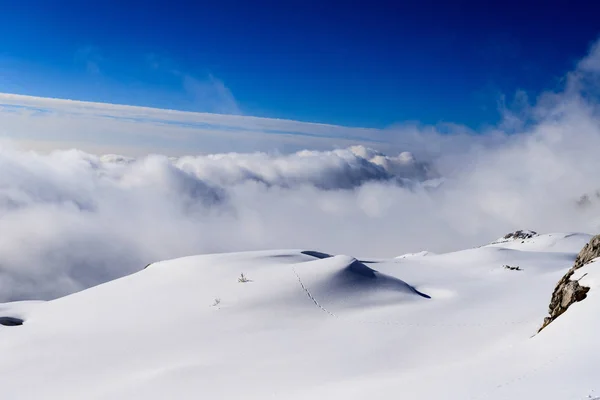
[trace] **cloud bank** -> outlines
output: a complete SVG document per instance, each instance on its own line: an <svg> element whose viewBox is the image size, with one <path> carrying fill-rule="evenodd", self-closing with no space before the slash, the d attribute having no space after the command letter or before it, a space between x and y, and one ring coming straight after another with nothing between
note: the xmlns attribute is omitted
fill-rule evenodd
<svg viewBox="0 0 600 400"><path fill-rule="evenodd" d="M178 141L177 135L211 137L208 131L229 132L236 141L271 135L264 130L289 132L273 135L306 145L292 152L234 152L175 157L156 155L138 157L100 156L77 150L58 151L42 154L2 144L0 155L0 301L55 298L131 273L154 261L199 253L278 248L300 248L368 257L390 257L423 250L442 252L483 244L517 228L534 229L539 232L578 231L597 233L600 227L600 215L594 203L579 207L580 196L600 189L598 150L600 146L600 120L598 96L600 48L597 44L566 78L561 92L545 93L534 100L520 98L519 107L507 111L504 123L479 136L458 128L452 134L442 134L435 128L401 127L402 135L346 128L235 116L204 115L204 133L186 131L182 121L198 127L198 115L177 114L174 133L163 138ZM21 106L7 105L11 97L3 94L2 121L19 125L21 129L34 129L43 120L49 130L69 129L61 134L85 139L86 127L100 127L110 134L111 121L139 126L131 134L158 137L170 120L142 109L18 97ZM333 150L332 139L350 145ZM385 152L373 144L387 143ZM361 136L369 137L370 143L361 143ZM303 135L288 133L302 128Z"/></svg>

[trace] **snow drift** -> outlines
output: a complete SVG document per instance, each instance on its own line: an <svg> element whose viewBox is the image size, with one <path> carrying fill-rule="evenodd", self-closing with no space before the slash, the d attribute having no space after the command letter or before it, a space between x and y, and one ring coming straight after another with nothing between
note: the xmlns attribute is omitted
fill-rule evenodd
<svg viewBox="0 0 600 400"><path fill-rule="evenodd" d="M552 287L573 262L589 235L547 234L522 240L444 254L362 263L352 257L308 251L288 250L204 255L154 263L141 272L50 302L0 304L0 317L17 316L25 321L22 326L0 326L0 380L5 398L38 399L195 399L201 397L216 399L326 399L330 398L361 399L368 397L380 399L507 399L582 400L600 391L595 355L600 351L595 333L600 325L599 270L594 263L583 266L585 285L591 288L586 300L576 304L539 334L534 335L545 315ZM522 271L505 270L502 264L521 265ZM237 280L241 273L249 279L243 284Z"/></svg>

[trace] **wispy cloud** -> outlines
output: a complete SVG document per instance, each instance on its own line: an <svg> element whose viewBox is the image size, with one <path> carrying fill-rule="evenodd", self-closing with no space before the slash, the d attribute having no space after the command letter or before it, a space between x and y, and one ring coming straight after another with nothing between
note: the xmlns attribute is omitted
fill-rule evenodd
<svg viewBox="0 0 600 400"><path fill-rule="evenodd" d="M486 135L480 135L462 126L450 124L435 126L422 126L418 124L403 124L384 129L359 128L230 114L186 112L130 106L33 97L0 93L0 117L3 123L0 134L5 139L11 139L27 148L42 149L34 144L43 142L43 148L65 149L74 147L97 153L97 148L127 155L139 155L155 152L175 155L199 153L269 151L292 152L306 148L326 150L360 144L382 150L402 151L409 150L421 156L446 152L460 151L474 143L484 145L503 140L503 135L497 132ZM236 110L235 100L231 99L227 90L216 81L206 86L198 84L199 93L206 87L222 107Z"/></svg>
<svg viewBox="0 0 600 400"><path fill-rule="evenodd" d="M184 95L190 101L191 107L194 111L223 114L234 114L238 115L242 114L241 110L231 91L222 80L216 77L213 73L206 71L199 73L195 73L187 71L179 66L172 59L154 53L146 54L146 59L148 67L153 70L160 73L176 77L180 85Z"/></svg>
<svg viewBox="0 0 600 400"><path fill-rule="evenodd" d="M203 81L188 74L181 75L183 88L192 99L195 105L204 111L208 112L224 114L241 114L241 111L231 91L225 85L222 81L209 74Z"/></svg>
<svg viewBox="0 0 600 400"><path fill-rule="evenodd" d="M193 107L204 112L189 112L132 106L24 96L0 93L0 117L3 123L0 129L0 138L11 140L25 148L39 150L77 148L94 153L120 153L130 155L157 153L175 155L199 153L268 151L293 152L306 148L328 150L356 145L365 145L381 150L403 151L407 149L423 157L444 152L460 151L474 142L484 145L502 140L500 134L480 135L462 126L451 124L432 126L422 126L417 123L396 125L386 129L374 129L302 122L298 121L255 117L244 115L232 92L221 80L209 73L193 74L185 71L169 59L156 54L148 54L145 67L178 80L184 95L188 97ZM98 49L90 46L80 50L81 60L86 61L103 60Z"/></svg>

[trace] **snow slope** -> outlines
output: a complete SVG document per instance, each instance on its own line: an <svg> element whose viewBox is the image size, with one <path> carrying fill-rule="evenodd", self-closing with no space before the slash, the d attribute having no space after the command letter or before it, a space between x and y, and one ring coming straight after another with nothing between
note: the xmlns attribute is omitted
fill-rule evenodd
<svg viewBox="0 0 600 400"><path fill-rule="evenodd" d="M595 337L600 328L600 269L591 263L577 272L582 284L592 287L586 300L576 304L538 335L534 335L545 315L552 290L590 236L580 234L550 234L446 254L431 254L364 263L348 256L290 250L204 255L155 263L135 274L51 302L11 303L0 305L0 315L24 318L24 326L0 327L0 390L3 398L10 399L451 399L461 400L508 399L577 400L600 394L600 372L597 366L600 344ZM520 266L522 271L508 271L503 265ZM251 281L244 283L237 282L242 272Z"/></svg>

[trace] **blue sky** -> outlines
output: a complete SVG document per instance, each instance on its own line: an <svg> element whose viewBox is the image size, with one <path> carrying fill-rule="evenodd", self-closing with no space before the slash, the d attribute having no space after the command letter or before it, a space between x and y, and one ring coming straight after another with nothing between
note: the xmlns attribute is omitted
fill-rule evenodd
<svg viewBox="0 0 600 400"><path fill-rule="evenodd" d="M26 0L0 2L0 92L205 112L230 113L344 125L380 128L409 120L429 124L451 122L475 128L498 122L498 101L504 93L510 99L517 89L532 95L560 85L560 79L582 57L600 32L597 17L600 7L580 1L522 1L515 5L505 2L453 1L386 2L370 1L345 2L337 1L105 1L101 2Z"/></svg>

